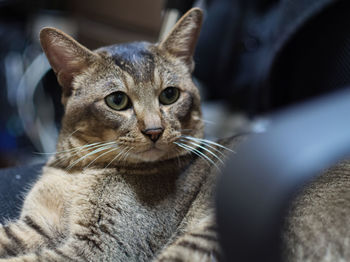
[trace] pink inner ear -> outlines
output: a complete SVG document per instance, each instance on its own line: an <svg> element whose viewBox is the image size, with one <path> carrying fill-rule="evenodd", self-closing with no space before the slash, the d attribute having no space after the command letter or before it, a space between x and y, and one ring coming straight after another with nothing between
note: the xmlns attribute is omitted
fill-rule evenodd
<svg viewBox="0 0 350 262"><path fill-rule="evenodd" d="M40 33L40 41L43 49L53 69L57 76L57 80L63 88L63 94L62 98L63 104L72 91L72 81L74 76L80 72L90 64L96 56L93 52L81 45L72 38L59 30L54 28L43 28Z"/></svg>
<svg viewBox="0 0 350 262"><path fill-rule="evenodd" d="M82 60L84 59L79 58L77 54L67 46L62 46L54 44L52 46L48 48L47 56L53 69L56 73L66 73L68 74L76 72L80 70L80 68L78 68L83 66Z"/></svg>
<svg viewBox="0 0 350 262"><path fill-rule="evenodd" d="M192 57L196 44L199 34L202 21L202 12L198 9L192 9L187 13L180 19L166 38L161 42L161 46L171 54L180 58L184 59L192 65Z"/></svg>
<svg viewBox="0 0 350 262"><path fill-rule="evenodd" d="M52 43L46 46L46 54L51 65L54 71L57 75L58 81L63 87L70 89L72 80L75 74L79 72L88 65L87 64L86 58L82 57L79 53L74 50L74 45L70 46L57 44L58 43Z"/></svg>

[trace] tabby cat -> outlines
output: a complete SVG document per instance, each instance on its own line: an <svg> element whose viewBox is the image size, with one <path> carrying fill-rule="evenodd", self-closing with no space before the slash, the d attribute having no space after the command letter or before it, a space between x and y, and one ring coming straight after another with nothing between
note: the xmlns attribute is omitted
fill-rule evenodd
<svg viewBox="0 0 350 262"><path fill-rule="evenodd" d="M192 57L201 26L202 14L200 9L195 8L186 13L178 22L164 40L156 44L141 42L103 47L94 51L89 50L59 30L52 28L43 28L40 34L41 45L62 87L62 100L65 110L56 151L43 169L41 176L26 196L20 218L0 227L0 262L79 261L213 261L221 259L217 239L212 200L217 171L226 153L230 151L235 142L224 141L220 144L203 139L203 124L201 118L200 99L198 91L191 78L194 65Z"/></svg>

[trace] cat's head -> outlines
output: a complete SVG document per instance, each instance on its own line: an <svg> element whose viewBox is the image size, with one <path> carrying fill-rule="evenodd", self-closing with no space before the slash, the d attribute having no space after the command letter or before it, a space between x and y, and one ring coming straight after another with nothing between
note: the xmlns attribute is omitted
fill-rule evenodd
<svg viewBox="0 0 350 262"><path fill-rule="evenodd" d="M146 162L170 159L186 153L185 149L176 144L184 135L201 138L203 134L203 125L201 121L200 99L198 91L192 80L191 74L194 67L192 58L199 33L202 19L202 13L200 9L192 9L181 18L165 39L159 43L153 44L142 42L109 46L92 51L86 48L59 30L52 28L44 28L40 34L41 44L63 90L62 99L65 109L58 146L58 150L68 150L80 147L84 154L72 150L72 159L92 153L80 162L90 163L93 159L97 163L101 161L105 163L111 161Z"/></svg>

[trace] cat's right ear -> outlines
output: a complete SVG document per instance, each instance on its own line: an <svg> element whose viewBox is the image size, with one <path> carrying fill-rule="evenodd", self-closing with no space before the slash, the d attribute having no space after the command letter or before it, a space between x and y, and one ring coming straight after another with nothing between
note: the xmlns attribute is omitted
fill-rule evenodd
<svg viewBox="0 0 350 262"><path fill-rule="evenodd" d="M170 32L159 44L159 48L165 50L169 54L182 60L190 67L192 72L194 67L193 58L192 59L195 49L196 45L199 35L202 23L203 17L203 13L201 9L197 8L191 8L187 13L183 15L180 19L174 26Z"/></svg>
<svg viewBox="0 0 350 262"><path fill-rule="evenodd" d="M97 55L85 47L63 32L55 28L51 28L47 27L42 29L40 32L40 41L42 48L46 55L50 64L57 76L58 81L63 89L63 95L62 99L63 101L72 93L72 83L74 76L78 74L86 68L97 59Z"/></svg>

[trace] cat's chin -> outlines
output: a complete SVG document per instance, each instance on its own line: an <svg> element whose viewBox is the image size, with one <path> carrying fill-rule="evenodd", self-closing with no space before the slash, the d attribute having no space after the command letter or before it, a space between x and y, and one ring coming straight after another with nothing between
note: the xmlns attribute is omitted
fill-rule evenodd
<svg viewBox="0 0 350 262"><path fill-rule="evenodd" d="M152 148L146 151L134 154L131 157L135 159L138 162L153 162L161 160L163 160L164 156L166 153L166 152L160 149L156 148Z"/></svg>

